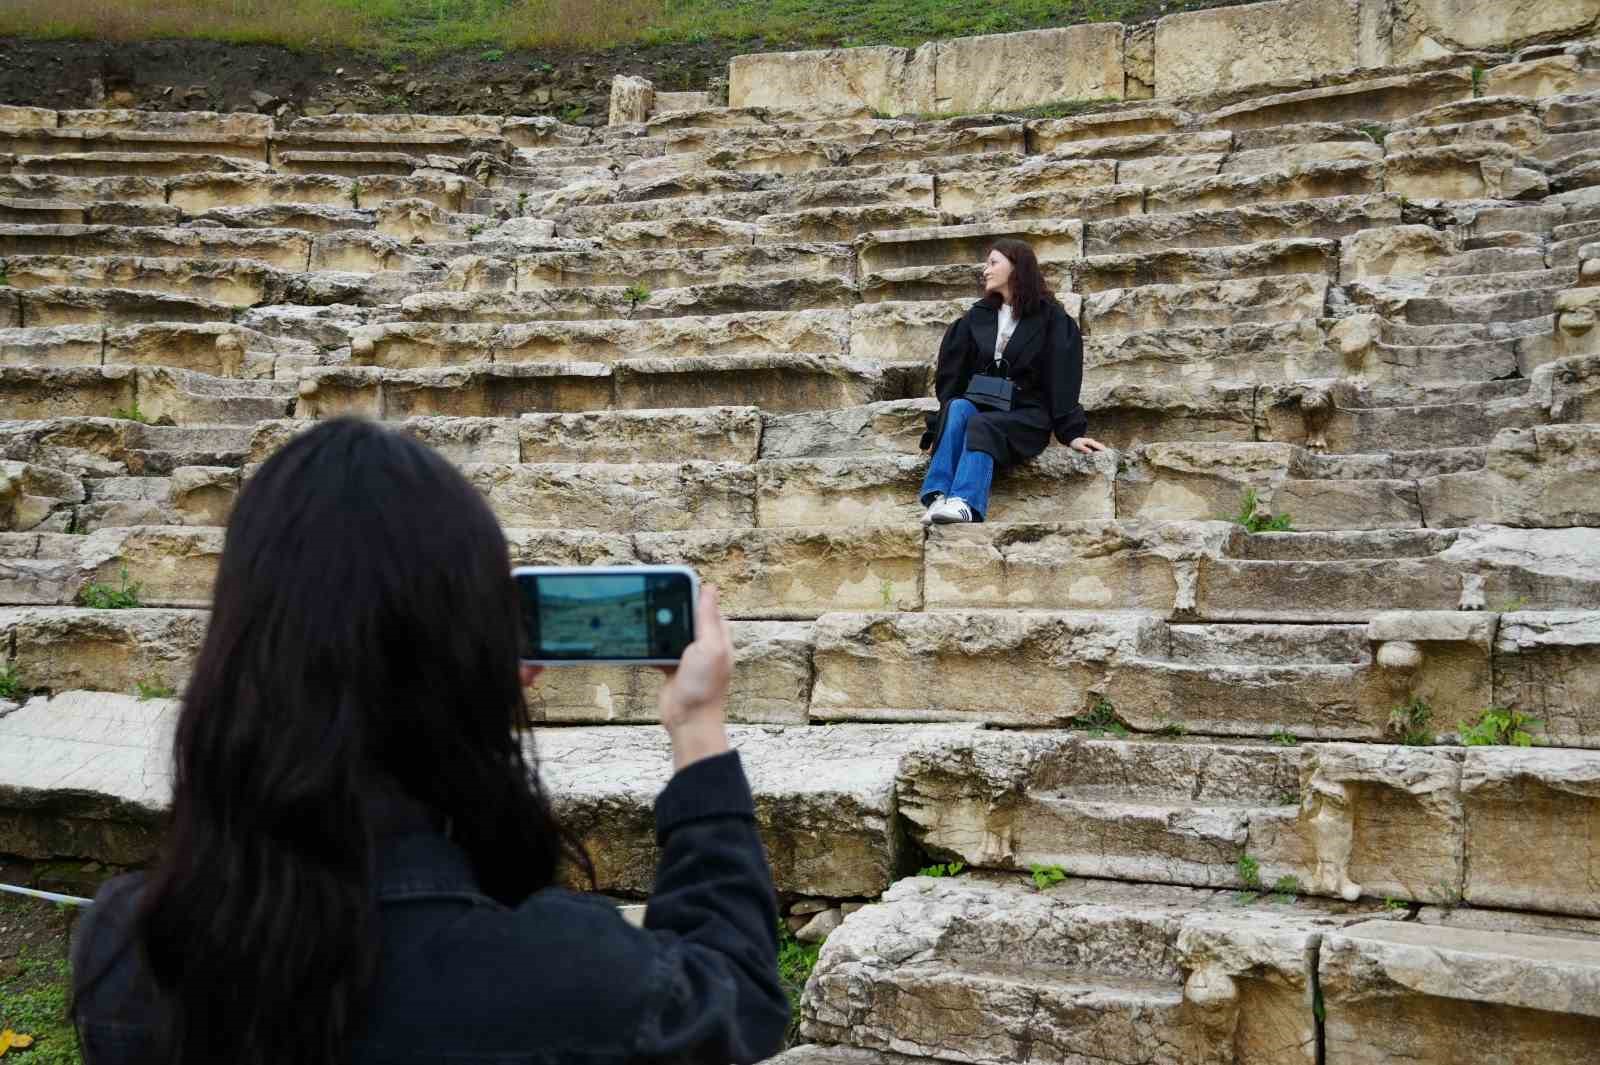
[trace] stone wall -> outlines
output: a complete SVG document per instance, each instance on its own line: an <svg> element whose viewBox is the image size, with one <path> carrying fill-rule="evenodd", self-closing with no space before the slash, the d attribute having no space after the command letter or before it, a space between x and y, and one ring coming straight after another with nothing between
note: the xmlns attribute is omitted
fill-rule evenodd
<svg viewBox="0 0 1600 1065"><path fill-rule="evenodd" d="M1467 50L1504 49L1592 32L1600 22L1599 0L1270 0L1260 3L1177 14L1140 26L1106 23L932 42L916 49L884 47L744 55L730 61L729 104L735 107L779 107L814 113L863 108L892 115L979 112L1021 108L1070 100L1165 98L1229 91L1269 82L1423 62Z"/></svg>

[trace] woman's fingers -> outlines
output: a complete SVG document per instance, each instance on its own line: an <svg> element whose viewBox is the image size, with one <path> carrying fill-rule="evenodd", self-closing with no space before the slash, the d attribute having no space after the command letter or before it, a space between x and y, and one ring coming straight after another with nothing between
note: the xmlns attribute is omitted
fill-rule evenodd
<svg viewBox="0 0 1600 1065"><path fill-rule="evenodd" d="M1108 450L1107 446L1091 437L1080 437L1073 440L1070 446L1075 450L1084 453L1090 453Z"/></svg>

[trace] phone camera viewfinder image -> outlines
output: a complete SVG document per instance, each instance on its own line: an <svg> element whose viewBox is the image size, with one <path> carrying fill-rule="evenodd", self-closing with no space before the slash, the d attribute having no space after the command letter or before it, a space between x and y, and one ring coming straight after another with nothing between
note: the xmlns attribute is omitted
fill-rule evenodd
<svg viewBox="0 0 1600 1065"><path fill-rule="evenodd" d="M568 570L518 570L515 576L522 596L526 661L552 663L601 661L616 662L677 662L693 638L694 577L686 571L654 569L572 569Z"/></svg>

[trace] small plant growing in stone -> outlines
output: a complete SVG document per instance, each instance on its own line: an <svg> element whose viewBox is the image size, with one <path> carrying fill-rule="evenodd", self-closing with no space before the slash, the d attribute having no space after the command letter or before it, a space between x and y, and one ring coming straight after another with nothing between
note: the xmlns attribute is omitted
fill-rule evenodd
<svg viewBox="0 0 1600 1065"><path fill-rule="evenodd" d="M1272 898L1279 901L1293 902L1304 890L1298 878L1292 875L1285 875L1275 881L1272 888Z"/></svg>
<svg viewBox="0 0 1600 1065"><path fill-rule="evenodd" d="M959 861L951 861L953 862L936 864L924 867L919 870L917 875L938 878L956 877L965 868L964 863Z"/></svg>
<svg viewBox="0 0 1600 1065"><path fill-rule="evenodd" d="M470 238L475 238L484 231L485 227L484 223L478 222L469 224L466 228L466 232Z"/></svg>
<svg viewBox="0 0 1600 1065"><path fill-rule="evenodd" d="M1480 65L1474 65L1471 72L1473 96L1480 97L1484 95L1485 90L1486 72L1484 67Z"/></svg>
<svg viewBox="0 0 1600 1065"><path fill-rule="evenodd" d="M1236 870L1240 879L1249 890L1258 891L1262 888L1259 861L1248 854L1241 854L1236 863Z"/></svg>
<svg viewBox="0 0 1600 1065"><path fill-rule="evenodd" d="M120 584L115 586L98 582L90 582L81 589L78 595L79 605L95 609L125 609L136 608L142 605L139 599L140 583L128 581L128 571L125 566L120 569Z"/></svg>
<svg viewBox="0 0 1600 1065"><path fill-rule="evenodd" d="M496 48L489 49L481 53L481 59L486 62L499 63L505 58L505 52L501 49Z"/></svg>
<svg viewBox="0 0 1600 1065"><path fill-rule="evenodd" d="M25 693L26 689L13 664L7 663L0 671L0 699L17 700Z"/></svg>
<svg viewBox="0 0 1600 1065"><path fill-rule="evenodd" d="M360 184L359 179L353 179L349 189L349 195L350 205L352 209L359 209Z"/></svg>
<svg viewBox="0 0 1600 1065"><path fill-rule="evenodd" d="M516 213L518 217L526 216L529 197L528 192L525 190L519 192L516 199Z"/></svg>
<svg viewBox="0 0 1600 1065"><path fill-rule="evenodd" d="M561 121L570 124L575 124L588 114L588 105L581 102L576 102L566 106L562 111L560 117Z"/></svg>
<svg viewBox="0 0 1600 1065"><path fill-rule="evenodd" d="M1238 513L1227 519L1246 528L1250 533L1291 531L1292 526L1291 514L1273 515L1261 515L1257 513L1258 505L1258 494L1254 487L1244 490Z"/></svg>
<svg viewBox="0 0 1600 1065"><path fill-rule="evenodd" d="M1402 744L1416 746L1432 745L1436 738L1432 728L1432 710L1424 699L1414 695L1405 703L1391 709L1385 730Z"/></svg>
<svg viewBox="0 0 1600 1065"><path fill-rule="evenodd" d="M166 699L173 698L177 693L174 687L155 678L154 680L139 680L135 682L136 696L141 701L146 701L154 699Z"/></svg>
<svg viewBox="0 0 1600 1065"><path fill-rule="evenodd" d="M1109 700L1101 696L1087 713L1075 716L1068 721L1069 727L1087 730L1091 737L1097 737L1107 732L1119 738L1127 738L1130 734L1129 729L1117 718L1115 708Z"/></svg>
<svg viewBox="0 0 1600 1065"><path fill-rule="evenodd" d="M1062 867L1055 865L1036 865L1031 865L1031 876L1036 889L1042 892L1065 880L1067 875Z"/></svg>
<svg viewBox="0 0 1600 1065"><path fill-rule="evenodd" d="M1188 732L1186 725L1177 721L1166 721L1155 731L1159 735L1171 738L1181 738L1187 736Z"/></svg>
<svg viewBox="0 0 1600 1065"><path fill-rule="evenodd" d="M151 419L142 412L136 400L127 408L115 408L111 414L115 418L132 421L144 424L150 424Z"/></svg>
<svg viewBox="0 0 1600 1065"><path fill-rule="evenodd" d="M1271 743L1281 746L1290 747L1299 746L1299 739L1291 733L1284 729L1280 728L1272 733L1269 739Z"/></svg>
<svg viewBox="0 0 1600 1065"><path fill-rule="evenodd" d="M778 923L778 936L779 940L778 965L780 983L788 997L791 1005L791 1014L786 1038L787 1044L793 1044L798 1037L801 1012L800 1006L802 993L820 953L821 944L803 944L798 941L785 923L780 919Z"/></svg>
<svg viewBox="0 0 1600 1065"><path fill-rule="evenodd" d="M1386 897L1383 904L1385 911L1392 912L1405 911L1409 909L1409 905L1405 901L1391 897Z"/></svg>
<svg viewBox="0 0 1600 1065"><path fill-rule="evenodd" d="M1530 602L1529 598L1525 596L1517 596L1519 597L1504 601L1494 608L1495 612L1500 613L1505 613L1518 612L1527 608Z"/></svg>
<svg viewBox="0 0 1600 1065"><path fill-rule="evenodd" d="M0 287L5 287L9 286L9 279L6 271L4 267L0 265Z"/></svg>
<svg viewBox="0 0 1600 1065"><path fill-rule="evenodd" d="M1486 708L1477 724L1459 723L1459 732L1464 746L1487 746L1491 745L1525 747L1532 747L1535 738L1530 729L1540 724L1540 720L1531 717L1514 708Z"/></svg>
<svg viewBox="0 0 1600 1065"><path fill-rule="evenodd" d="M1358 127L1359 131L1377 145L1382 146L1386 140L1387 131L1384 127L1373 124L1364 124Z"/></svg>
<svg viewBox="0 0 1600 1065"><path fill-rule="evenodd" d="M640 305L648 301L652 294L650 289L642 283L637 282L624 289L623 297L629 301L629 314L634 313Z"/></svg>

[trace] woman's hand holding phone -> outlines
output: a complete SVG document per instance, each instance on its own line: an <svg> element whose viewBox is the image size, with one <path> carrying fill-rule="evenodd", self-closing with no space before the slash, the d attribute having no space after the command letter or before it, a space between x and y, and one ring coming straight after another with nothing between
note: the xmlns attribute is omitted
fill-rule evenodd
<svg viewBox="0 0 1600 1065"><path fill-rule="evenodd" d="M725 724L725 707L733 666L733 650L729 625L720 610L717 589L706 585L701 591L696 609L694 641L686 648L677 667L662 667L668 678L657 699L662 723L671 738L675 770L697 761L730 750Z"/></svg>

